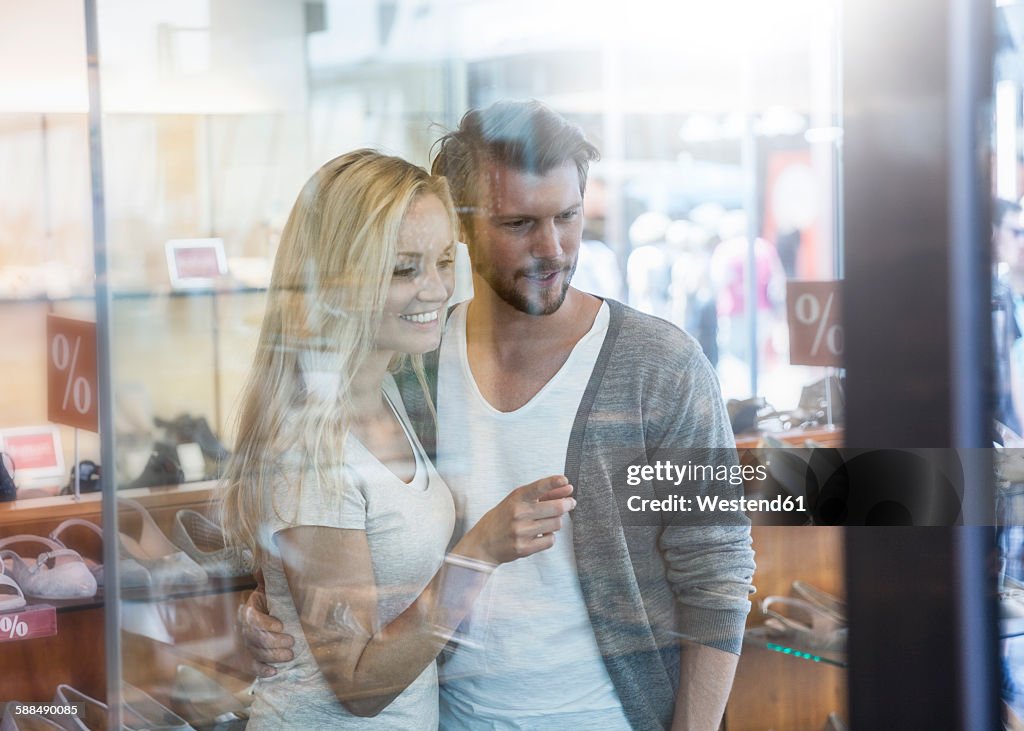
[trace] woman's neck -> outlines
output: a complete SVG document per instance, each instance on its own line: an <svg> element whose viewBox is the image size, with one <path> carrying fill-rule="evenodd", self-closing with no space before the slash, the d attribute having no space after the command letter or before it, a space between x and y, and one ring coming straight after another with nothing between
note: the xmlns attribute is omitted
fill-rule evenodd
<svg viewBox="0 0 1024 731"><path fill-rule="evenodd" d="M350 383L350 400L357 419L361 416L369 416L380 412L384 405L381 396L381 390L393 353L375 350L367 358L354 375Z"/></svg>

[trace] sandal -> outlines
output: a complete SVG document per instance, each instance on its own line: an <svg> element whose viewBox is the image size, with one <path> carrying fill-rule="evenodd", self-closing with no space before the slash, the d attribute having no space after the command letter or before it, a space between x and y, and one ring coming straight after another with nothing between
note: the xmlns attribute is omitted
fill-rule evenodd
<svg viewBox="0 0 1024 731"><path fill-rule="evenodd" d="M23 557L11 550L0 550L0 558L5 564L6 570L20 586L25 595L38 598L56 600L93 597L97 590L96 580L78 553L50 539L29 535L17 535L0 540L0 549L8 545L34 543L42 545L49 549L38 554L34 566L27 563Z"/></svg>
<svg viewBox="0 0 1024 731"><path fill-rule="evenodd" d="M5 574L3 561L0 561L0 613L12 611L22 608L26 605L24 594L16 582L10 577Z"/></svg>

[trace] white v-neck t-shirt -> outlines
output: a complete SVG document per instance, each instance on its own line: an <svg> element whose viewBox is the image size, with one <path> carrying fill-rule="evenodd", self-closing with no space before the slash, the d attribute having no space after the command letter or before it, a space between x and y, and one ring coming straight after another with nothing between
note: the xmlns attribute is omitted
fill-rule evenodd
<svg viewBox="0 0 1024 731"><path fill-rule="evenodd" d="M278 665L278 675L258 680L249 728L253 731L289 729L340 728L370 731L420 731L438 726L438 692L436 663L431 662L397 698L375 717L352 716L338 701L322 673L306 641L273 534L295 525L365 530L379 599L377 615L380 626L388 625L416 599L441 566L454 526L455 515L451 494L427 457L414 433L394 381L389 374L384 381L384 393L404 429L416 459L415 474L409 483L402 481L350 432L346 441L345 464L332 467L347 474L343 485L332 491L320 490L310 478L300 491L295 488L297 475L313 468L304 458L293 454L285 457L284 478L274 488L273 503L267 503L264 528L268 555L262 567L270 613L282 620L286 632L295 639L293 661Z"/></svg>
<svg viewBox="0 0 1024 731"><path fill-rule="evenodd" d="M464 629L466 640L442 667L441 724L442 729L549 729L584 728L601 731L630 728L597 646L577 576L570 513L550 550L498 567L476 603ZM590 331L576 345L564 365L529 402L512 412L498 412L480 393L469 366L466 344L466 303L452 312L442 344L439 363L437 468L451 489L462 524L469 528L515 488L549 475L563 474L572 424L609 327L609 307L603 303Z"/></svg>

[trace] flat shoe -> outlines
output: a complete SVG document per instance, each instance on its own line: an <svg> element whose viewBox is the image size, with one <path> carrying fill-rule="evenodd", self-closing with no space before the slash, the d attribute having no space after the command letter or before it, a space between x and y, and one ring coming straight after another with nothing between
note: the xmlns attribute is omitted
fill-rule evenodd
<svg viewBox="0 0 1024 731"><path fill-rule="evenodd" d="M122 552L119 563L119 580L122 588L131 588L148 587L153 583L150 572L136 561ZM94 523L81 519L71 518L64 521L50 534L50 538L65 547L71 548L68 544L64 535L69 528L78 527L84 528L95 534L102 542L103 536L102 529ZM79 551L97 582L97 586L103 586L105 582L105 574L102 562L90 557Z"/></svg>
<svg viewBox="0 0 1024 731"><path fill-rule="evenodd" d="M34 543L43 545L47 550L37 554L34 566L12 550L0 550L0 558L6 564L6 570L19 585L26 596L56 600L93 597L97 590L96 580L78 553L50 539L29 535L17 535L0 540L0 549L8 545Z"/></svg>
<svg viewBox="0 0 1024 731"><path fill-rule="evenodd" d="M123 532L120 535L121 550L151 573L153 586L195 586L204 584L209 580L206 571L176 546L169 541L153 520L146 509L138 502L126 499L118 499L119 508L132 510L140 517L140 527L136 536L131 536Z"/></svg>

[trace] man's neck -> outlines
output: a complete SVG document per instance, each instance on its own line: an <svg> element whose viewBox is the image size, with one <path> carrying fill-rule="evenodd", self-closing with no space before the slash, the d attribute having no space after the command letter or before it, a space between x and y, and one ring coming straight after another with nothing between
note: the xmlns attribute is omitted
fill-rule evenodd
<svg viewBox="0 0 1024 731"><path fill-rule="evenodd" d="M562 367L577 344L592 328L602 302L595 297L570 288L564 301L555 313L541 316L522 313L501 300L483 279L476 277L474 281L475 293L467 311L466 331L468 365L481 394L496 410L511 413L529 402Z"/></svg>

